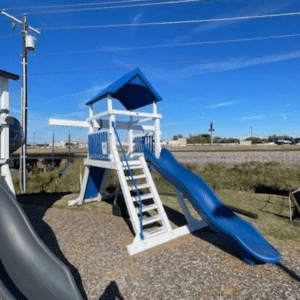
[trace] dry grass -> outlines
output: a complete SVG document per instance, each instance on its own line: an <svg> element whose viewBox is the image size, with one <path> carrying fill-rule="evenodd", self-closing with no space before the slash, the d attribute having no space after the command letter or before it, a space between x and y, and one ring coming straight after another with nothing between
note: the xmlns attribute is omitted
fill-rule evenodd
<svg viewBox="0 0 300 300"><path fill-rule="evenodd" d="M211 146L207 145L203 146L197 145L193 146L179 147L168 147L169 150L173 152L208 152L221 151L219 152L226 151L224 152L231 151L300 151L300 145L268 145L258 144L256 145L252 145L248 146L244 145L236 145L232 146L228 145L229 146L215 145Z"/></svg>

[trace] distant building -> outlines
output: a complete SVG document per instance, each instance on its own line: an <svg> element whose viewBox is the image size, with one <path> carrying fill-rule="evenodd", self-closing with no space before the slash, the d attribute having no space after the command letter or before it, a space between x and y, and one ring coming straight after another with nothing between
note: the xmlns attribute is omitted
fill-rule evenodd
<svg viewBox="0 0 300 300"><path fill-rule="evenodd" d="M88 148L88 144L87 140L71 140L71 147L80 148ZM60 146L63 148L67 148L69 146L69 142L68 140L66 141L62 141L60 142Z"/></svg>
<svg viewBox="0 0 300 300"><path fill-rule="evenodd" d="M187 139L185 138L178 138L178 140L167 140L162 142L163 147L164 146L171 147L183 147L187 146Z"/></svg>
<svg viewBox="0 0 300 300"><path fill-rule="evenodd" d="M27 145L27 148L49 148L50 146L50 144L46 142L37 142L35 143L29 143L25 144Z"/></svg>
<svg viewBox="0 0 300 300"><path fill-rule="evenodd" d="M252 141L250 140L240 140L240 145L247 145L247 146L252 144Z"/></svg>

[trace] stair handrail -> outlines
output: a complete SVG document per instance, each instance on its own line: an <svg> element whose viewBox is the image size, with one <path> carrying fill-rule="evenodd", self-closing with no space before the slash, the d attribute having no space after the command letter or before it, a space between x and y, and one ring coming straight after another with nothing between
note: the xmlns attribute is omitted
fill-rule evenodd
<svg viewBox="0 0 300 300"><path fill-rule="evenodd" d="M127 159L125 151L123 147L115 126L115 122L112 122L112 126L113 128L119 144L128 169L131 179L132 182L136 191L139 201L139 206L140 216L139 221L140 219L140 236L141 240L144 240L143 227L142 207L142 201L137 185L132 173L132 171L129 165L128 159Z"/></svg>

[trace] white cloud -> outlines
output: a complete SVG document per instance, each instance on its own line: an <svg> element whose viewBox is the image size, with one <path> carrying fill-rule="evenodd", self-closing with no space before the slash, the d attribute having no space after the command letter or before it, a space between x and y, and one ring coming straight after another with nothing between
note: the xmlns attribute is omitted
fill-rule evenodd
<svg viewBox="0 0 300 300"><path fill-rule="evenodd" d="M139 14L135 15L136 16L132 19L131 24L139 24L143 16L143 13L137 13ZM132 27L130 30L132 38L135 34L137 29L137 26Z"/></svg>
<svg viewBox="0 0 300 300"><path fill-rule="evenodd" d="M48 100L47 103L52 103L64 101L62 102L70 102L73 106L73 108L75 104L75 108L79 108L81 109L86 108L85 103L91 99L98 94L98 93L109 85L109 83L101 85L95 86L84 91L71 94L66 94L62 96Z"/></svg>
<svg viewBox="0 0 300 300"><path fill-rule="evenodd" d="M221 14L217 16L213 17L216 19L226 18L239 17L253 15L259 15L270 14L279 12L284 8L290 4L288 2L280 1L273 2L267 5L266 5L259 7L256 6L254 7L251 6L251 2L249 1L247 6L243 9L235 12L234 14L230 15ZM233 20L235 21L213 22L204 23L199 26L193 31L194 33L214 30L219 28L223 28L229 26L238 22L246 22L243 20Z"/></svg>
<svg viewBox="0 0 300 300"><path fill-rule="evenodd" d="M206 107L208 108L216 108L223 107L232 106L238 103L237 101L231 101L229 102L224 102L216 104L209 106Z"/></svg>
<svg viewBox="0 0 300 300"><path fill-rule="evenodd" d="M251 115L253 116L248 116L240 118L239 120L245 120L249 121L256 120L262 120L266 119L266 116L264 115Z"/></svg>
<svg viewBox="0 0 300 300"><path fill-rule="evenodd" d="M225 60L215 61L211 61L200 63L195 64L190 66L179 69L168 71L164 69L161 69L158 74L159 78L187 78L200 75L207 73L224 72L241 68L249 67L262 64L266 64L279 62L292 59L299 58L300 56L300 51L294 51L296 52L283 53L265 56L257 57L248 57L234 58Z"/></svg>

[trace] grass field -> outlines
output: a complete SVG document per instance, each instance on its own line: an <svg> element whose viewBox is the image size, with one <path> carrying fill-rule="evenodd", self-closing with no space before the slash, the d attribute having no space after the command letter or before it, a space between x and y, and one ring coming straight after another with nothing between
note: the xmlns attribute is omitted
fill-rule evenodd
<svg viewBox="0 0 300 300"><path fill-rule="evenodd" d="M194 165L186 166L194 172L200 175L216 192L225 204L233 206L259 215L257 220L244 217L255 225L264 235L273 237L280 240L295 241L300 242L300 227L293 226L289 219L290 215L288 197L288 191L300 186L300 171L296 168L287 168L275 163L259 163L255 164L247 164L230 168L218 165L210 165L203 169L201 169ZM84 168L83 163L83 158L74 158L70 172L60 177L59 173L66 167L66 163L55 169L45 172L41 169L35 168L31 174L28 174L27 181L27 193L30 198L30 193L41 193L43 199L49 197L55 193L63 193L54 202L53 206L58 208L75 210L88 209L92 208L94 204L86 204L81 207L69 208L66 201L76 198L79 192L79 174L83 172ZM166 181L154 170L152 174L158 190L164 205L176 211L180 211L179 204L174 196L174 192L170 184ZM109 186L113 189L117 184L117 178L115 173L110 176ZM18 176L14 173L13 180L17 194L20 193ZM104 204L106 213L111 213L111 205Z"/></svg>
<svg viewBox="0 0 300 300"><path fill-rule="evenodd" d="M172 151L173 152L208 152L221 151L219 152L225 151L223 152L232 151L300 151L300 145L269 145L258 144L254 145L248 145L250 146L242 145L236 145L232 146L230 145L226 146L222 145L214 145L210 146L206 145L202 146L199 145L182 147L169 147L168 149Z"/></svg>
<svg viewBox="0 0 300 300"><path fill-rule="evenodd" d="M169 147L167 148L173 152L211 152L218 151L216 152L239 151L300 151L300 145L268 145L259 144L253 145L248 146L242 145L229 146L219 145L207 146L209 145L200 146L200 145L181 147ZM51 156L52 154L52 148L31 148L26 150L29 155L39 154L43 154ZM71 153L76 154L87 153L87 148L71 148ZM55 154L64 154L69 152L69 148L55 148ZM17 156L20 154L20 150L14 152L13 156Z"/></svg>

